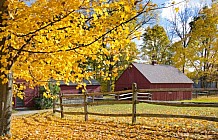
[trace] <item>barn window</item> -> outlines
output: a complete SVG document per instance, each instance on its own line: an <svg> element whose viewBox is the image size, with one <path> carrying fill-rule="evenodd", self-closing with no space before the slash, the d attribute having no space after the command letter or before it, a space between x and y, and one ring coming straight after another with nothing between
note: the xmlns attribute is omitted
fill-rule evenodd
<svg viewBox="0 0 218 140"><path fill-rule="evenodd" d="M79 88L78 94L82 94L82 88Z"/></svg>

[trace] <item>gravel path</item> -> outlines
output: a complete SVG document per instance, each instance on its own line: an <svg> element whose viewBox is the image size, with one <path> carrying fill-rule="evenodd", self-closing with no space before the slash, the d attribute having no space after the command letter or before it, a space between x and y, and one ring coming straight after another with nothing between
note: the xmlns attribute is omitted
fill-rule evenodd
<svg viewBox="0 0 218 140"><path fill-rule="evenodd" d="M34 114L43 112L52 111L52 109L38 110L33 110L23 109L20 109L16 110L13 114L12 112L12 116L18 116L23 115Z"/></svg>

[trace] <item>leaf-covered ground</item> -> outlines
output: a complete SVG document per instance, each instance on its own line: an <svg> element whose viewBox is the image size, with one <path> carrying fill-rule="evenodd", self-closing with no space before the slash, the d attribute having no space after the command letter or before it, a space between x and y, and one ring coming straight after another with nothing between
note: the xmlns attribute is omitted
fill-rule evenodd
<svg viewBox="0 0 218 140"><path fill-rule="evenodd" d="M49 139L53 140L57 139L61 140L62 139L110 139L120 140L129 139L139 139L137 140L146 139L205 139L218 139L218 122L204 121L205 120L162 118L144 118L138 117L136 125L131 125L131 117L118 117L120 118L112 117L105 117L93 116L89 115L89 121L85 122L84 120L84 116L75 116L65 115L65 119L61 119L59 113L52 114L52 112L47 112L31 115L21 116L13 116L12 123L12 131L13 137L10 139ZM154 105L140 104L136 106L138 112L158 113L175 114L188 114L192 115L213 116L218 117L218 108L191 108L169 107L160 106ZM89 111L95 112L108 113L126 113L131 112L131 105L111 105L109 106L93 106L89 107ZM82 108L72 108L67 110L77 111L78 110L82 110Z"/></svg>

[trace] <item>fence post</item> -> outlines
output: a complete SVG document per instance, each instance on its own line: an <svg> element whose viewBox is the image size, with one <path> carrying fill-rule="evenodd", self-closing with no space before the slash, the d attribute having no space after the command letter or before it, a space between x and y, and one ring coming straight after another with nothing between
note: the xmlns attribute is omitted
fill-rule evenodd
<svg viewBox="0 0 218 140"><path fill-rule="evenodd" d="M87 102L87 91L85 91L84 94L84 111L85 117L85 121L88 121L88 115Z"/></svg>
<svg viewBox="0 0 218 140"><path fill-rule="evenodd" d="M63 93L62 93L59 95L60 99L60 108L61 114L61 118L64 118L63 107L62 103L62 99Z"/></svg>
<svg viewBox="0 0 218 140"><path fill-rule="evenodd" d="M149 96L149 100L152 100L152 93L150 93Z"/></svg>
<svg viewBox="0 0 218 140"><path fill-rule="evenodd" d="M132 85L132 94L133 92L132 97L132 124L136 123L136 108L137 94L137 85L138 84L134 83Z"/></svg>

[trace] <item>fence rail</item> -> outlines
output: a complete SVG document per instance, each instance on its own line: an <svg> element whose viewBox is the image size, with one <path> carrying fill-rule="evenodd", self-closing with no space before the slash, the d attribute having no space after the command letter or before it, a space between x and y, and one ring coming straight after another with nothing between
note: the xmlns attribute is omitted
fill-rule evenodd
<svg viewBox="0 0 218 140"><path fill-rule="evenodd" d="M167 101L142 101L142 102L150 104L161 105L171 106L184 107L218 107L218 103L211 103L213 102L207 103L205 103L201 102L203 103L195 102L183 102Z"/></svg>
<svg viewBox="0 0 218 140"><path fill-rule="evenodd" d="M198 91L218 91L218 88L160 88L158 89L138 89L137 92L169 92L184 91L184 92L187 91L195 92Z"/></svg>
<svg viewBox="0 0 218 140"><path fill-rule="evenodd" d="M132 90L128 90L115 92L95 93L73 94L60 94L59 98L60 102L60 103L53 102L53 113L57 112L61 114L61 118L63 118L64 114L71 115L84 115L85 122L86 121L88 120L88 115L108 116L121 117L127 117L131 116L132 118L132 123L133 125L136 121L136 117L138 116L143 117L149 117L180 118L185 118L200 119L218 122L218 118L216 117L193 116L187 115L183 115L161 114L154 114L142 113L140 114L136 112L136 104L142 102L150 104L163 105L171 106L188 107L218 107L218 103L210 103L188 102L166 101L153 101L152 98L152 94L148 92L165 92L186 91L218 91L218 89L216 88L205 89L205 88L201 89L185 88L174 89L176 88L153 89L137 89L137 87L136 83L133 83L132 88ZM91 105L112 105L115 104L132 104L132 111L131 113L123 114L106 114L90 112L88 110L88 106ZM115 100L99 101L94 101L95 96L99 96L100 95L102 96L106 95L113 96L118 99ZM69 112L63 111L64 107L77 107L79 106L84 107L84 111L82 112ZM78 96L81 100L82 98L82 103L76 103L72 104L64 103L64 99L78 99ZM90 97L93 99L92 102L87 102ZM59 109L56 108L56 106L59 106ZM127 99L132 99L130 100L125 100Z"/></svg>

